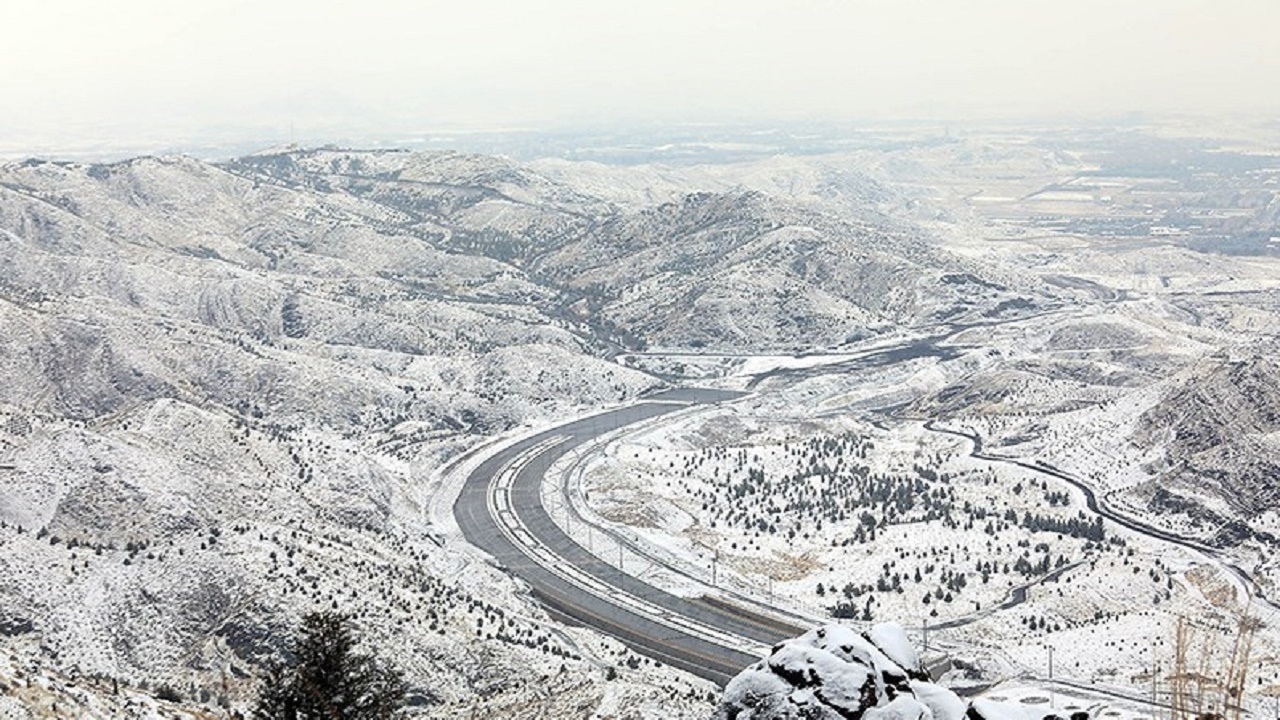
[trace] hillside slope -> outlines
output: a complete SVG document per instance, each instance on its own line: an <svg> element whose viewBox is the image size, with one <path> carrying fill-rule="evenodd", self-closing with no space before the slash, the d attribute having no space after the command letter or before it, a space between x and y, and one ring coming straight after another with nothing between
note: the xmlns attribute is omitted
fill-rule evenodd
<svg viewBox="0 0 1280 720"><path fill-rule="evenodd" d="M930 245L927 237L865 217L747 190L689 191L654 205L624 206L503 159L446 153L364 152L328 149L269 152L215 165L176 156L99 165L32 161L0 166L0 468L0 627L7 647L65 671L136 685L168 683L190 692L212 688L237 703L251 696L257 666L280 648L281 632L305 611L323 606L352 612L373 641L404 664L419 702L442 718L479 703L495 711L536 707L545 716L587 714L637 702L668 718L706 714L705 685L637 658L588 631L567 631L546 617L516 584L465 548L442 542L428 515L447 463L501 433L640 397L664 383L607 359L623 347L665 346L746 351L827 348L867 334L1024 312L1045 300L1031 292L1011 289Z"/></svg>
<svg viewBox="0 0 1280 720"><path fill-rule="evenodd" d="M1280 367L1269 350L1233 358L1219 355L1207 359L1182 376L1141 417L1133 440L1141 447L1158 450L1160 459L1150 468L1156 479L1136 490L1154 512L1186 515L1194 524L1214 533L1219 542L1236 543L1248 534L1249 519L1276 508L1280 500ZM1234 518L1245 518L1245 523L1227 521Z"/></svg>

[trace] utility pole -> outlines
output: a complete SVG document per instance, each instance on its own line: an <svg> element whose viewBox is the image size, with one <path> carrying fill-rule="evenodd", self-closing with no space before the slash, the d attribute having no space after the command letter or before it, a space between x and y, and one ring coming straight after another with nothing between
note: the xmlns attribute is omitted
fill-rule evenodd
<svg viewBox="0 0 1280 720"><path fill-rule="evenodd" d="M923 617L923 640L924 652L927 653L928 651L928 622L927 617Z"/></svg>
<svg viewBox="0 0 1280 720"><path fill-rule="evenodd" d="M717 584L717 570L716 565L718 557L718 548L698 542L699 541L694 541L695 544L711 552L711 583L714 588Z"/></svg>
<svg viewBox="0 0 1280 720"><path fill-rule="evenodd" d="M1052 681L1053 675L1053 645L1047 645L1048 653L1048 687L1050 698L1050 708L1052 708L1054 704L1054 697Z"/></svg>

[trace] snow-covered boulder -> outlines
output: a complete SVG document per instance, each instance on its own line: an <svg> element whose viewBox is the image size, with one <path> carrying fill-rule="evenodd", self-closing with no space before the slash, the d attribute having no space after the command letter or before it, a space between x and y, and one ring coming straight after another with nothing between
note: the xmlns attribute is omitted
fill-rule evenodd
<svg viewBox="0 0 1280 720"><path fill-rule="evenodd" d="M902 627L894 623L877 624L864 633L834 624L812 630L799 637L776 645L766 657L741 672L727 684L715 720L1064 720L1060 716L1039 712L1024 706L978 698L968 705L953 692L930 681L915 650ZM1072 713L1070 720L1091 720L1087 712Z"/></svg>
<svg viewBox="0 0 1280 720"><path fill-rule="evenodd" d="M909 641L903 628L896 623L881 623L873 626L866 634L866 638L884 653L887 657L914 677L922 679L927 676L923 671L919 657L914 648Z"/></svg>
<svg viewBox="0 0 1280 720"><path fill-rule="evenodd" d="M951 690L929 682L912 680L911 688L916 700L928 708L935 720L960 720L966 716L966 704Z"/></svg>
<svg viewBox="0 0 1280 720"><path fill-rule="evenodd" d="M953 692L927 682L917 654L899 624L883 623L862 634L841 625L827 625L775 646L769 656L744 670L727 685L717 717L727 720L845 720L853 717L868 720L962 720L966 707Z"/></svg>

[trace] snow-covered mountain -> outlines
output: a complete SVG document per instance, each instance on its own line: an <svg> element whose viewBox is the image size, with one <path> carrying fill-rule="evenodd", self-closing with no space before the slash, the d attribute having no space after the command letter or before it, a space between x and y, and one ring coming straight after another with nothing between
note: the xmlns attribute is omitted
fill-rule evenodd
<svg viewBox="0 0 1280 720"><path fill-rule="evenodd" d="M538 272L583 294L580 312L601 315L649 344L669 348L703 347L727 351L793 350L835 346L892 328L959 316L977 310L989 311L1013 295L1008 289L963 272L961 262L936 252L918 238L883 226L858 222L814 209L787 203L755 191L692 194L636 213L613 217L585 237L545 256L535 266Z"/></svg>
<svg viewBox="0 0 1280 720"><path fill-rule="evenodd" d="M184 158L144 159L104 166L30 162L0 168L0 492L0 625L18 646L70 673L114 679L130 687L164 682L189 693L204 688L234 702L251 693L254 665L277 647L284 628L310 607L333 606L358 614L377 643L405 661L420 703L447 708L485 693L497 708L543 701L520 683L574 667L556 699L588 705L613 702L654 682L689 689L671 712L706 701L698 684L634 662L616 686L601 682L601 659L622 651L596 637L574 638L546 620L500 573L459 551L439 548L427 511L440 466L461 451L507 428L637 396L660 382L597 357L600 342L583 328L538 309L556 294L503 261L434 245L401 228L407 221L386 206L342 192L283 186Z"/></svg>
<svg viewBox="0 0 1280 720"><path fill-rule="evenodd" d="M1277 370L1269 346L1255 341L1275 326L1273 263L1210 253L1147 235L1147 211L1112 211L1186 202L1120 176L1102 186L1083 159L1018 141L967 139L815 157L759 157L739 164L618 166L551 160L528 163L460 153L278 149L215 164L181 157L143 158L103 165L32 161L0 166L0 530L0 682L88 710L93 696L146 697L161 684L194 702L243 704L252 694L256 669L308 609L346 610L373 645L405 666L420 715L452 718L467 710L527 717L704 717L714 709L710 685L642 658L593 632L556 623L509 576L480 557L450 528L450 483L482 448L576 414L633 400L682 376L758 392L707 427L707 442L759 421L782 442L843 418L867 420L910 469L923 462L983 482L971 506L1000 505L996 487L1017 495L1038 466L1086 482L1111 509L1201 541L1237 542L1242 524L1263 533L1280 530L1274 499ZM825 587L860 592L844 559L813 563L804 550L781 577L781 599L802 602ZM815 552L845 553L838 524L802 525L790 528ZM1144 596L1173 603L1164 559L1156 558ZM1063 504L1068 496L1039 477L1044 502ZM650 482L620 461L607 470L626 481ZM907 614L918 595L885 598L886 607ZM715 522L720 511L703 497L687 506ZM1018 512L1038 511L1039 491L1019 498ZM745 534L720 559L749 554ZM989 607L1004 590L993 586L974 603ZM1270 586L1273 564L1253 576Z"/></svg>
<svg viewBox="0 0 1280 720"><path fill-rule="evenodd" d="M1134 440L1139 446L1158 450L1158 460L1152 463L1153 480L1136 489L1155 515L1184 515L1218 544L1234 544L1249 536L1249 520L1276 508L1280 500L1280 461L1280 369L1269 346L1236 358L1221 354L1208 358L1185 373L1140 418Z"/></svg>
<svg viewBox="0 0 1280 720"><path fill-rule="evenodd" d="M0 167L0 509L0 626L24 652L65 672L138 686L160 683L237 702L250 695L255 665L278 648L284 628L309 608L335 607L354 613L374 642L404 661L419 703L444 716L469 703L507 709L562 702L602 708L636 696L669 718L706 712L706 684L642 661L590 632L566 632L535 608L514 583L461 548L442 547L429 513L444 464L499 432L638 397L663 382L607 360L619 347L654 345L743 349L832 345L852 336L994 309L1015 294L981 278L915 235L755 191L696 192L637 209L502 159L455 154L292 149L212 164L181 157L143 158L105 165L29 161Z"/></svg>
<svg viewBox="0 0 1280 720"><path fill-rule="evenodd" d="M900 326L1009 307L1000 302L1031 303L1044 288L1013 290L979 277L984 271L936 249L920 230L890 220L876 210L886 191L869 194L863 187L832 171L800 180L811 191L797 195L765 193L745 183L761 184L757 171L748 171L739 183L698 175L658 180L669 189L652 202L636 202L634 195L618 196L616 175L604 186L592 181L598 168L553 165L555 179L501 159L454 154L315 152L254 155L227 164L227 169L261 181L352 195L387 209L396 233L411 234L441 249L493 258L528 271L523 277L551 290L553 297L531 295L548 313L590 328L596 336L635 347L715 348L725 350L808 349ZM650 171L633 171L631 183L654 180ZM854 199L866 201L853 211Z"/></svg>

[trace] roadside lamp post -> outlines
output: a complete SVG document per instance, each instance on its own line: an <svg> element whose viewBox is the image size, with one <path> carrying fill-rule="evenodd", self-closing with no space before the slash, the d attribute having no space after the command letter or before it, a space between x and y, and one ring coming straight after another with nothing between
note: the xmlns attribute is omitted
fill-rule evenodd
<svg viewBox="0 0 1280 720"><path fill-rule="evenodd" d="M708 545L696 540L692 541L697 545L711 552L711 583L713 587L717 586L717 572L718 548Z"/></svg>

